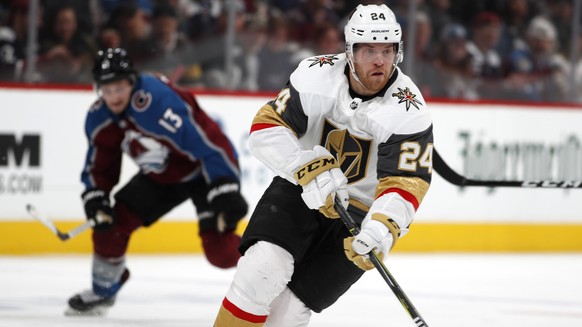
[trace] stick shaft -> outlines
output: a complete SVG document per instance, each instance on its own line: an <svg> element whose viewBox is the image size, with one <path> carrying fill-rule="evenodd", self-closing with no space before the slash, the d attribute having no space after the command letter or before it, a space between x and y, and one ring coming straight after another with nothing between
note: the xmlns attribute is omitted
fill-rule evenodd
<svg viewBox="0 0 582 327"><path fill-rule="evenodd" d="M369 255L370 260L402 305L413 320L417 327L428 327L428 325L421 316L417 309L415 307L401 288L395 279L384 264L378 257L374 250ZM340 199L336 197L334 207L341 219L352 235L356 236L361 231L351 216L341 204Z"/></svg>
<svg viewBox="0 0 582 327"><path fill-rule="evenodd" d="M473 186L496 187L510 187L533 188L560 188L564 189L569 188L582 188L582 181L549 181L545 180L517 181L506 181L484 180L476 180L467 178L454 171L442 158L435 148L433 154L433 167L436 172L448 182L454 185L461 186Z"/></svg>
<svg viewBox="0 0 582 327"><path fill-rule="evenodd" d="M76 227L67 233L64 233L65 236L66 234L66 239L72 238L73 237L77 235L94 226L94 220L88 220L83 224Z"/></svg>

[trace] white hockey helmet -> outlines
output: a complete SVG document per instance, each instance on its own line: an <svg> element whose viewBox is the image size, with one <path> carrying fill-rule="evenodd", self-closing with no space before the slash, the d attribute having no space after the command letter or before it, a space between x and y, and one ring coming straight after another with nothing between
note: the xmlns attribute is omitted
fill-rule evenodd
<svg viewBox="0 0 582 327"><path fill-rule="evenodd" d="M393 43L397 44L397 51L394 66L403 61L403 53L402 30L400 24L398 23L394 14L385 4L379 5L359 5L354 11L345 27L346 51L348 62L353 73L355 73L353 58L354 43Z"/></svg>

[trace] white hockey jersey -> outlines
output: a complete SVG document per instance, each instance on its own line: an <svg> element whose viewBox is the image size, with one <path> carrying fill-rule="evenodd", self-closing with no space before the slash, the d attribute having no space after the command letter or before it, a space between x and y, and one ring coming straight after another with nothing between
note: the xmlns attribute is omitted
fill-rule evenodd
<svg viewBox="0 0 582 327"><path fill-rule="evenodd" d="M432 169L432 118L424 99L411 79L396 68L386 87L374 96L362 97L350 90L348 79L349 70L345 54L310 57L301 62L275 100L269 102L259 110L252 124L249 146L255 156L278 174L296 184L289 166L304 150L311 150L317 145L323 146L335 156L348 180L348 190L350 194L350 205L365 211L380 212L387 215L398 224L402 234L406 233L415 213L430 185Z"/></svg>

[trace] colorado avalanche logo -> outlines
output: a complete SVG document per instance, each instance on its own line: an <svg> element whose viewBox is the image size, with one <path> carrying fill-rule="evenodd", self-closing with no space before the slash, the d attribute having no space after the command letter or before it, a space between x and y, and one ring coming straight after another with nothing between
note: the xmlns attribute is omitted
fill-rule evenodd
<svg viewBox="0 0 582 327"><path fill-rule="evenodd" d="M143 112L147 110L148 109L152 102L152 94L141 89L137 91L136 91L132 97L131 102L133 109L138 112Z"/></svg>
<svg viewBox="0 0 582 327"><path fill-rule="evenodd" d="M327 55L323 56L320 56L313 58L307 60L312 62L309 67L315 66L315 65L319 64L319 68L326 64L328 64L331 66L335 65L334 60L339 60L339 58L334 55Z"/></svg>
<svg viewBox="0 0 582 327"><path fill-rule="evenodd" d="M137 132L130 130L126 132L125 137L122 143L122 150L131 157L144 173L148 173L152 172L157 173L162 173L166 168L169 155L169 150L165 145L154 139L143 135Z"/></svg>
<svg viewBox="0 0 582 327"><path fill-rule="evenodd" d="M393 93L392 94L393 97L397 97L399 100L399 104L404 102L406 106L406 111L408 111L409 110L411 105L415 107L416 109L420 110L418 106L423 104L417 99L415 94L411 92L409 88L407 87L404 89L398 88L399 92Z"/></svg>

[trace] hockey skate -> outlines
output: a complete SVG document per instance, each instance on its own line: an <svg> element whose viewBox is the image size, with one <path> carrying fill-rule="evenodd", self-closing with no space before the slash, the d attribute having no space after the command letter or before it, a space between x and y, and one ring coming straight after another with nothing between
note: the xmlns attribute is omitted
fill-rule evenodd
<svg viewBox="0 0 582 327"><path fill-rule="evenodd" d="M106 314L109 308L114 305L117 292L129 278L130 274L128 269L125 269L117 286L117 289L113 296L106 297L95 294L92 289L84 291L71 297L68 302L69 306L65 312L65 316L102 316Z"/></svg>

